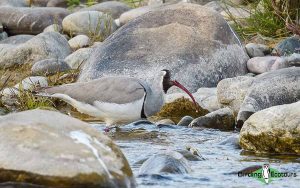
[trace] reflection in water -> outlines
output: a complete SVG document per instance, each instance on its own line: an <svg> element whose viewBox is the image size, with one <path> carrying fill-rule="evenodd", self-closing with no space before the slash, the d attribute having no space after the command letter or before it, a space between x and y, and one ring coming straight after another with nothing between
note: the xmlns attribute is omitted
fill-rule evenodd
<svg viewBox="0 0 300 188"><path fill-rule="evenodd" d="M141 123L136 125L130 124L113 131L109 134L120 147L128 160L135 174L138 187L165 187L169 188L178 187L253 187L265 186L262 183L252 178L244 177L238 177L235 172L254 165L262 165L269 162L271 167L283 172L288 171L297 173L298 177L286 179L277 179L271 183L272 187L298 187L300 180L300 160L299 156L293 156L255 155L252 153L242 151L236 144L236 138L239 133L233 132L223 132L211 129L207 129L197 130L183 127L165 126L158 127L150 123L145 124ZM199 149L199 153L207 160L193 161L188 161L193 171L189 174L183 175L172 175L168 174L152 175L139 175L138 172L140 167L145 160L152 155L170 150L184 149L190 146ZM99 131L103 132L104 125L94 125Z"/></svg>

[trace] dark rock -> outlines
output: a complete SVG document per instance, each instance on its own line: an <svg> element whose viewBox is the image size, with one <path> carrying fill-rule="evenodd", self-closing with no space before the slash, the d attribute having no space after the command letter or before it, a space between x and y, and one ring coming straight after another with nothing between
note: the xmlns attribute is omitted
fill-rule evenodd
<svg viewBox="0 0 300 188"><path fill-rule="evenodd" d="M190 172L191 170L189 165L188 162L183 155L177 152L173 151L172 152L168 152L164 154L157 154L151 157L147 160L144 162L139 171L139 174L185 174Z"/></svg>
<svg viewBox="0 0 300 188"><path fill-rule="evenodd" d="M240 126L254 113L259 111L273 106L285 104L289 104L300 100L300 67L292 67L269 72L256 76L255 80L249 89L242 104L239 112L237 118L238 126Z"/></svg>
<svg viewBox="0 0 300 188"><path fill-rule="evenodd" d="M279 56L288 55L294 53L300 53L300 37L298 36L295 36L285 39L279 43L277 45L274 50L276 54L281 55Z"/></svg>
<svg viewBox="0 0 300 188"><path fill-rule="evenodd" d="M80 75L79 81L85 81L101 77L105 75L109 76L124 75L137 77L151 82L153 78L153 73L166 67L171 70L175 79L177 78L193 92L202 87L215 87L219 81L225 78L240 75L247 73L246 66L246 62L248 58L240 44L238 39L224 19L213 11L198 5L186 3L171 5L166 5L160 8L150 12L135 19L118 30L99 47L94 52L84 67Z"/></svg>
<svg viewBox="0 0 300 188"><path fill-rule="evenodd" d="M228 131L233 130L235 126L235 121L233 111L229 108L223 108L205 115L205 116L200 117L195 119L190 123L189 127L202 127L218 129Z"/></svg>
<svg viewBox="0 0 300 188"><path fill-rule="evenodd" d="M184 116L178 123L177 125L179 126L183 126L187 127L194 119L193 117L189 116Z"/></svg>
<svg viewBox="0 0 300 188"><path fill-rule="evenodd" d="M43 7L39 8L25 8L5 7L0 7L0 20L5 28L9 35L24 34L31 34L35 35L41 33L46 27L55 23L61 24L63 18L67 16L70 13L66 9L60 8L47 8Z"/></svg>
<svg viewBox="0 0 300 188"><path fill-rule="evenodd" d="M49 7L60 7L67 8L68 6L68 4L66 0L49 0L46 6Z"/></svg>
<svg viewBox="0 0 300 188"><path fill-rule="evenodd" d="M70 69L69 65L62 60L58 59L57 59L51 58L53 59L47 59L36 62L32 67L31 71L33 75L50 75L55 74L59 72L62 72L70 70Z"/></svg>

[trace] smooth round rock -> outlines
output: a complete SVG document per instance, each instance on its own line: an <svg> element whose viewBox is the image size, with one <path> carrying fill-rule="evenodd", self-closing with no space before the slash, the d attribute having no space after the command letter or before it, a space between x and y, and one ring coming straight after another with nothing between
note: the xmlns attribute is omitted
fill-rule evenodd
<svg viewBox="0 0 300 188"><path fill-rule="evenodd" d="M31 8L24 8L4 7L0 7L0 21L6 29L9 35L24 34L31 34L36 35L43 32L46 27L55 23L61 24L63 18L69 14L68 10L61 8L49 8L45 7Z"/></svg>
<svg viewBox="0 0 300 188"><path fill-rule="evenodd" d="M253 114L244 124L240 132L240 139L239 143L243 149L251 151L258 153L269 153L292 154L300 154L300 144L299 146L300 138L300 102L296 102L296 103L280 105L271 107L260 111Z"/></svg>
<svg viewBox="0 0 300 188"><path fill-rule="evenodd" d="M191 92L195 92L199 87L215 87L219 81L225 78L247 74L246 63L248 57L241 46L237 37L223 18L215 12L196 4L184 3L171 5L166 5L158 9L151 11L144 15L138 17L119 29L100 46L93 53L82 70L79 77L79 81L86 81L98 78L104 76L111 76L124 75L139 78L152 83L156 72L163 69L168 65L168 69L171 70L173 79L177 79L188 88ZM169 92L173 94L176 90L174 86Z"/></svg>
<svg viewBox="0 0 300 188"><path fill-rule="evenodd" d="M119 18L121 14L130 10L131 8L126 4L122 2L116 1L109 1L100 3L94 5L80 10L81 11L97 11L109 14L113 19L115 19Z"/></svg>
<svg viewBox="0 0 300 188"><path fill-rule="evenodd" d="M288 67L289 65L285 58L280 57L276 56L267 56L263 57L255 57L248 60L247 65L248 70L253 73L258 74L271 71L280 69Z"/></svg>
<svg viewBox="0 0 300 188"><path fill-rule="evenodd" d="M84 35L78 35L75 37L71 38L68 42L70 46L74 51L81 48L86 47L90 45L90 38L88 36Z"/></svg>
<svg viewBox="0 0 300 188"><path fill-rule="evenodd" d="M248 43L245 47L248 54L250 58L255 57L262 57L266 55L271 53L271 51L269 47L265 45L262 44Z"/></svg>
<svg viewBox="0 0 300 188"><path fill-rule="evenodd" d="M81 12L76 12L72 14L71 14L65 18L64 19L62 23L63 29L65 32L71 35L78 35L82 34L86 35L90 37L98 38L100 41L105 39L106 38L117 29L117 27L114 21L111 16L97 11L83 11Z"/></svg>
<svg viewBox="0 0 300 188"><path fill-rule="evenodd" d="M194 119L193 117L189 116L184 116L178 123L177 125L179 126L183 126L187 127Z"/></svg>
<svg viewBox="0 0 300 188"><path fill-rule="evenodd" d="M239 77L229 78L220 81L217 86L217 97L219 101L223 107L229 107L234 112L235 116L237 115L248 91L253 83L255 79L254 77L246 76L237 76Z"/></svg>
<svg viewBox="0 0 300 188"><path fill-rule="evenodd" d="M47 59L36 62L32 67L31 71L33 75L48 75L55 74L59 72L64 72L70 70L70 69L69 65L62 60L52 58L54 59Z"/></svg>
<svg viewBox="0 0 300 188"><path fill-rule="evenodd" d="M56 32L61 33L62 31L62 26L58 24L53 24L51 25L50 25L43 30L43 32Z"/></svg>
<svg viewBox="0 0 300 188"><path fill-rule="evenodd" d="M68 56L66 57L64 61L69 65L71 69L75 69L82 68L86 62L87 60L91 55L94 50L93 48L82 48L77 50Z"/></svg>
<svg viewBox="0 0 300 188"><path fill-rule="evenodd" d="M0 67L11 67L15 65L21 64L32 63L45 59L55 58L58 59L63 59L71 53L71 49L67 41L64 36L56 32L45 32L47 33L42 33L34 37L26 42L22 44L16 45L12 45L2 44L2 45L6 45L4 49L0 51ZM0 49L1 45L0 43Z"/></svg>
<svg viewBox="0 0 300 188"><path fill-rule="evenodd" d="M188 162L183 155L177 152L173 151L172 152L168 152L163 154L158 154L154 155L145 161L141 167L140 166L139 174L185 174L190 172L191 170L189 165Z"/></svg>
<svg viewBox="0 0 300 188"><path fill-rule="evenodd" d="M34 37L34 35L14 35L16 36L11 36L1 41L0 40L0 44L21 44L26 42Z"/></svg>
<svg viewBox="0 0 300 188"><path fill-rule="evenodd" d="M235 124L235 120L233 112L230 108L223 108L210 113L209 113L204 116L195 119L190 123L189 127L201 127L217 129L221 130L228 131L234 130Z"/></svg>
<svg viewBox="0 0 300 188"><path fill-rule="evenodd" d="M295 53L300 53L300 37L298 36L294 36L283 40L284 41L279 42L275 48L275 53L281 56L285 55L289 55Z"/></svg>
<svg viewBox="0 0 300 188"><path fill-rule="evenodd" d="M83 187L95 188L104 187L135 187L134 178L132 172L128 163L118 146L114 144L112 140L95 129L88 124L72 117L57 112L41 110L32 110L18 113L14 113L0 117L0 147L1 151L0 156L0 183L7 182L11 182L14 187L21 187L22 183L32 184L32 186L62 187L66 188Z"/></svg>
<svg viewBox="0 0 300 188"><path fill-rule="evenodd" d="M293 103L298 101L300 97L300 67L291 67L265 73L258 76L257 75L255 80L249 89L242 104L237 117L237 126L241 127L246 120L254 113L267 108L278 105L287 104Z"/></svg>

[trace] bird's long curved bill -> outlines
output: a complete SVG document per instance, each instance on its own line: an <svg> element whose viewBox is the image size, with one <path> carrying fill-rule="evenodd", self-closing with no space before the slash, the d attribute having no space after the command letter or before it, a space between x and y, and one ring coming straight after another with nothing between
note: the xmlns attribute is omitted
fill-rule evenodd
<svg viewBox="0 0 300 188"><path fill-rule="evenodd" d="M176 80L174 80L173 83L174 85L181 89L189 95L195 105L196 108L196 110L198 106L193 96L188 90L189 89L187 89L181 84Z"/></svg>

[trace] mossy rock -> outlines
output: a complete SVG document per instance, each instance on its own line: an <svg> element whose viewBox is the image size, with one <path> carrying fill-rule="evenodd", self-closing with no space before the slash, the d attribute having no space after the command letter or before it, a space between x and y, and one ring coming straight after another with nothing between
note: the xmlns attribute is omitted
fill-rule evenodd
<svg viewBox="0 0 300 188"><path fill-rule="evenodd" d="M160 111L155 115L154 119L158 120L165 119L170 119L176 123L178 123L181 119L182 117L186 116L190 116L194 118L200 117L205 115L209 113L209 111L199 106L199 105L196 107L193 102L192 102L188 99L182 97L182 98L177 99L174 101L170 103L165 104Z"/></svg>

